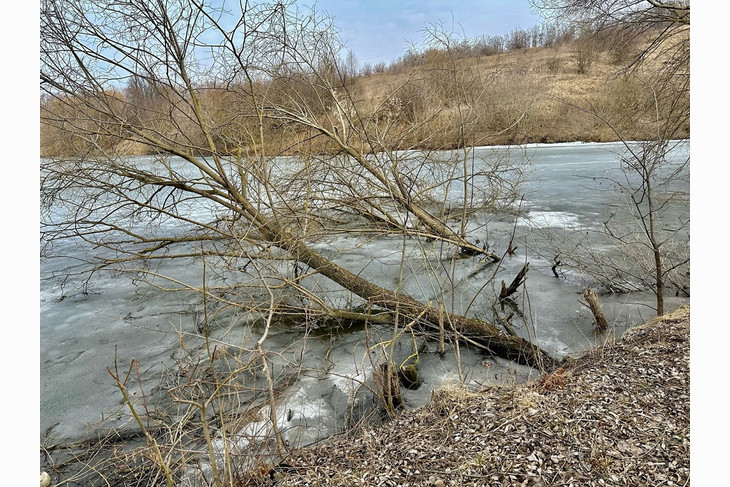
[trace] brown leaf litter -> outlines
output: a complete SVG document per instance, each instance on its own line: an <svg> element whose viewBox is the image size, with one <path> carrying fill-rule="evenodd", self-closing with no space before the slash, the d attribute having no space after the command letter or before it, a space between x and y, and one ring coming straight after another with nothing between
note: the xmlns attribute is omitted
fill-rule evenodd
<svg viewBox="0 0 730 487"><path fill-rule="evenodd" d="M629 331L622 338L575 359L566 360L556 370L533 383L507 387L491 387L477 393L461 390L441 391L428 406L403 413L386 425L332 438L316 446L295 451L268 476L248 479L248 485L311 486L654 486L689 485L690 441L689 352L689 306Z"/></svg>

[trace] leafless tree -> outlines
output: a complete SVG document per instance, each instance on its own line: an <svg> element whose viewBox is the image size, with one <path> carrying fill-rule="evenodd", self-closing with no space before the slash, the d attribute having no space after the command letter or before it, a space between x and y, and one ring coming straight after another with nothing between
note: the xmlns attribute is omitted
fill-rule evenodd
<svg viewBox="0 0 730 487"><path fill-rule="evenodd" d="M679 144L675 141L623 141L623 154L620 161L620 174L613 172L597 179L610 191L620 196L628 211L624 217L619 211L612 212L601 221L601 226L586 232L569 232L561 236L555 233L549 234L553 252L559 256L561 266L574 269L597 280L608 290L619 293L650 290L654 293L657 316L665 313L665 297L668 289L673 289L677 295L689 296L689 269L690 265L689 242L689 219L682 216L688 214L689 199L687 191L689 172L689 157L677 152ZM608 246L617 250L607 251Z"/></svg>
<svg viewBox="0 0 730 487"><path fill-rule="evenodd" d="M688 71L689 57L690 0L531 0L532 5L547 19L557 23L578 25L599 35L607 31L614 37L620 36L623 43L627 37L642 41L644 48L632 58L629 66L638 66L645 60L653 56L661 56L666 62L663 70L667 75L678 74Z"/></svg>
<svg viewBox="0 0 730 487"><path fill-rule="evenodd" d="M631 111L631 120L622 119L604 109L591 105L575 107L592 114L609 127L625 149L621 162L621 175L606 176L615 189L626 197L632 222L620 221L613 214L605 221L596 241L562 246L560 251L571 256L572 265L596 277L613 290L651 289L655 293L657 315L663 314L665 290L671 284L680 292L689 295L689 220L671 220L672 206L689 204L688 196L680 183L689 181L689 157L676 163L669 163L668 154L675 148L677 135L688 132L689 118L689 51L690 1L634 0L538 0L533 2L546 16L588 29L610 49L612 38L625 47L627 39L643 47L629 59L621 74L637 86L642 95ZM632 142L625 140L622 128L644 124L651 128L652 137L644 141ZM597 250L604 236L621 245L622 255L612 256Z"/></svg>
<svg viewBox="0 0 730 487"><path fill-rule="evenodd" d="M51 154L42 161L43 239L49 245L61 238L79 238L98 249L93 261L95 270L112 266L152 274L148 263L171 258L214 258L231 270L241 269L239 284L269 274L281 276L282 263L297 262L295 277L280 280L282 289L303 294L315 314L335 316L345 313L304 286L305 278L317 274L358 296L369 309L392 310L424 331L438 330L444 316L436 307L364 279L320 252L311 244L331 231L343 230L357 215L383 234L394 232L450 245L456 250L498 261L499 256L468 240L463 231L452 229L429 195L435 183L423 177L454 166L437 152L394 150L425 147L447 108L437 105L421 119L409 121L395 116L400 109L399 92L414 79L401 81L383 101L365 100L342 70L338 60L341 46L328 19L295 13L290 5L233 3L212 7L198 1L127 2L44 0L41 4L41 122L78 145L59 158ZM538 365L551 358L522 338L506 336L490 323L451 313L447 317L464 340L520 362ZM261 311L262 307L233 299L230 289L216 293L209 289L205 295L227 305ZM124 156L131 147L143 147L150 157L142 161ZM256 262L257 274L246 272L246 262ZM262 295L271 289L267 283L258 285Z"/></svg>

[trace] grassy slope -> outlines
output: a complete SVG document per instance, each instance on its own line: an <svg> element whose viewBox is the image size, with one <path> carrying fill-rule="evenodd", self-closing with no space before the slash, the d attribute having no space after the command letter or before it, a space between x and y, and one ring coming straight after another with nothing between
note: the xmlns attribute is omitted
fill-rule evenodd
<svg viewBox="0 0 730 487"><path fill-rule="evenodd" d="M442 111L434 124L427 126L434 136L425 138L422 131L418 141L405 140L402 145L437 149L457 147L459 143L457 110L468 113L471 123L467 145L484 145L617 140L617 134L605 123L589 111L594 109L617 129L623 139L636 140L651 139L656 131L652 93L635 78L626 78L621 69L630 62L633 53L627 53L622 60L617 60L614 53L591 51L592 62L582 74L578 68L579 46L576 42L555 47L526 49L490 56L467 57L455 60L457 78L470 80L470 106L455 101L454 87L439 79L449 77L450 59L428 62L411 70L397 66L383 73L376 73L356 78L350 88L363 117L373 117L385 97L411 97L419 102L415 119L428 119L427 111L444 98L454 98L441 106ZM85 152L84 147L64 147L60 152L56 146L69 138L41 125L41 155ZM312 134L305 131L275 132L268 139L277 141L271 148L277 153L286 153L293 147L304 150L295 142L308 140ZM110 151L128 154L143 154L147 149L140 144L125 140ZM328 152L334 148L328 143L319 139L308 149L317 152ZM689 120L673 138L689 138ZM644 73L657 69L650 59L644 62ZM410 93L401 88L409 80ZM337 119L331 113L326 118ZM211 114L218 108L211 106Z"/></svg>
<svg viewBox="0 0 730 487"><path fill-rule="evenodd" d="M489 83L480 97L489 99L480 115L490 130L480 130L480 137L488 144L541 143L581 141L617 141L617 135L609 126L587 111L594 108L617 128L624 139L639 140L651 138L654 131L651 93L634 80L630 80L623 75L623 69L631 57L618 60L609 52L594 53L595 58L584 73L578 71L578 47L575 43L552 48L532 48L495 55L469 58L458 61L459 68L472 70ZM368 98L382 99L386 88L395 84L402 75L380 73L361 78L361 88ZM688 124L679 135L682 139L690 136ZM455 145L456 141L444 141L443 146ZM644 69L650 71L655 68L649 63Z"/></svg>

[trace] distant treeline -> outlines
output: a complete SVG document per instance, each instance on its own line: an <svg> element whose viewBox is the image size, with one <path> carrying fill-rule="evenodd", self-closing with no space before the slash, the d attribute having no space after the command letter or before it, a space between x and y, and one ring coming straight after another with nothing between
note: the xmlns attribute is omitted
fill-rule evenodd
<svg viewBox="0 0 730 487"><path fill-rule="evenodd" d="M544 23L527 29L519 28L514 29L511 33L503 35L484 35L473 38L463 38L458 42L449 46L452 54L462 58L469 58L496 55L525 49L543 47L556 47L568 44L578 39L595 39L597 34L589 29L580 29L573 25L561 26L550 23ZM402 69L422 65L428 62L429 57L444 50L442 45L426 45L422 48L411 47L408 52L388 63L382 62L373 64L365 63L360 67L355 60L356 74L368 76L374 73L397 72ZM617 52L626 50L629 46L637 41L637 36L626 32L624 27L623 33L617 30L600 34L601 39L608 41L609 48ZM353 65L353 53L348 53L348 64Z"/></svg>

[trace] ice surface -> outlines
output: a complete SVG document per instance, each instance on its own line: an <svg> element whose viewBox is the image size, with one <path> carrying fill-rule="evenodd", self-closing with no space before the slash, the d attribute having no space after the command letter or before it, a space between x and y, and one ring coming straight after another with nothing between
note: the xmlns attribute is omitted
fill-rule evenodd
<svg viewBox="0 0 730 487"><path fill-rule="evenodd" d="M440 284L446 284L445 306L460 313L468 308L473 316L487 316L501 281L510 282L525 263L530 263L526 284L518 296L525 311L524 320L513 320L517 333L559 356L575 354L601 343L607 337L595 336L589 311L579 301L582 283L576 278L556 279L551 272L552 255L537 255L531 251L538 227L553 226L569 236L576 230L597 226L623 203L602 188L600 177L616 168L619 144L561 144L510 149L511 156L529 159L534 180L526 186L526 198L521 207L527 212L516 227L510 218L476 216L469 224L470 239L477 238L503 253L513 233L518 252L493 265L471 258L450 261L436 244L426 260L410 259L407 267L401 269L401 238L366 241L342 235L316 243L316 247L339 263L373 282L393 288L403 274L402 290L425 302L442 297L436 292ZM133 358L139 363L143 390L136 384L130 385L138 398L154 396L153 388L165 373L174 370L179 359L203 348L199 332L201 304L199 297L189 292L163 293L131 279L129 273L99 272L88 283L80 276L65 276L79 268L79 261L69 258L84 250L71 240L59 243L51 253L59 258L41 260L40 305L40 386L41 438L47 433L56 441L81 439L110 428L128 425L129 418L108 369L118 368L126 372ZM273 362L271 367L283 376L297 369L303 371L284 393L277 407L281 427L293 442L307 443L335 432L355 399L367 404L362 385L373 379L368 347L380 354L381 349L372 346L389 338L389 329L357 330L323 337L305 336L302 330L273 330L265 343L266 350L281 351L282 360ZM424 384L417 391L403 390L409 408L427 403L433 390L463 381L472 387L534 379L534 371L472 350L448 348L444 359L438 356L434 343L427 343L419 353L418 369ZM606 295L601 302L615 334L650 317L651 295ZM262 331L244 326L243 316L221 315L217 343L234 348L251 347ZM315 275L302 281L335 306L356 305L359 300L327 280ZM201 266L178 260L165 263L158 270L195 285L201 282ZM400 363L414 353L412 337L406 335L399 340L394 359ZM264 432L269 426L265 417L251 423L248 438ZM407 241L407 256L420 254L410 252L422 243ZM667 307L678 305L682 299L670 297ZM455 185L450 194L456 203L460 197ZM494 149L480 148L478 154L490 152ZM205 215L210 209L196 209Z"/></svg>

